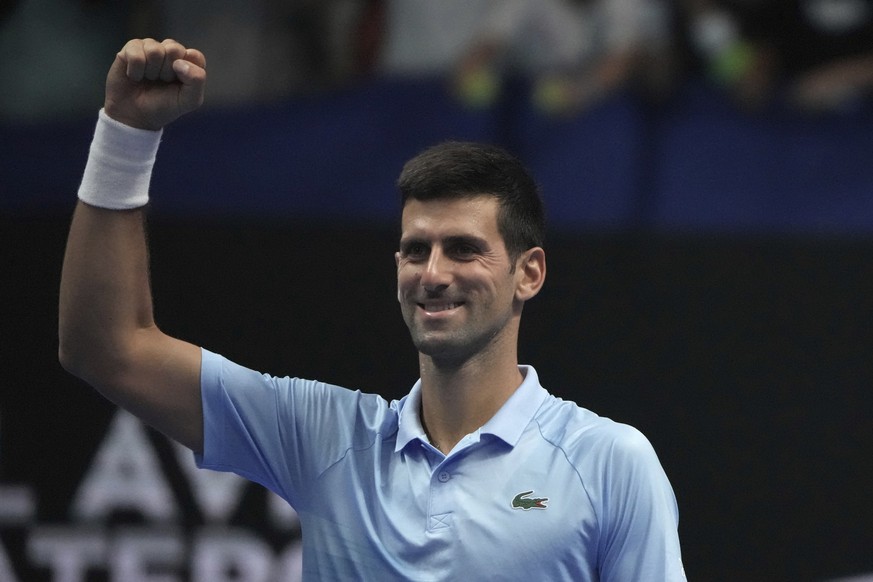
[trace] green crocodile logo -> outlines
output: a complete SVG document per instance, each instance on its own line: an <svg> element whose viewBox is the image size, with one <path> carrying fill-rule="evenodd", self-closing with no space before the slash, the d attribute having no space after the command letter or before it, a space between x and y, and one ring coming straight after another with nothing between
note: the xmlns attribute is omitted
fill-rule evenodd
<svg viewBox="0 0 873 582"><path fill-rule="evenodd" d="M546 503L550 500L546 497L542 498L528 498L527 496L533 493L533 490L520 493L513 498L511 505L513 509L521 509L526 511L532 509L547 509Z"/></svg>

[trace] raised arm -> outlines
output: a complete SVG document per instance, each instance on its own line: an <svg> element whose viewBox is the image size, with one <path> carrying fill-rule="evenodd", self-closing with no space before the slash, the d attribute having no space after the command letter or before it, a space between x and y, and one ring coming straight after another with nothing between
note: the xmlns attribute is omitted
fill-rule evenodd
<svg viewBox="0 0 873 582"><path fill-rule="evenodd" d="M195 451L202 450L203 417L200 396L200 348L170 337L160 331L154 323L148 271L148 258L142 206L146 203L151 164L162 127L202 104L206 74L204 55L171 40L160 42L147 39L129 41L116 57L107 77L105 105L97 129L70 230L61 278L59 310L59 359L66 369L98 389L104 396Z"/></svg>

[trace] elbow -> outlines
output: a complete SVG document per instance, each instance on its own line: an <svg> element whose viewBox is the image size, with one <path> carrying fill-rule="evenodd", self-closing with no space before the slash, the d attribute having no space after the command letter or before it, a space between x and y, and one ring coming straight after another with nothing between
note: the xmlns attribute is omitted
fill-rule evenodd
<svg viewBox="0 0 873 582"><path fill-rule="evenodd" d="M70 373L75 375L74 368L75 370L75 364L74 359L71 355L68 350L65 349L63 342L60 342L58 349L58 360L63 369Z"/></svg>
<svg viewBox="0 0 873 582"><path fill-rule="evenodd" d="M79 352L76 348L81 342L77 340L77 334L74 327L65 315L62 303L60 311L58 325L58 359L61 366L68 372L75 375L78 367L80 357Z"/></svg>
<svg viewBox="0 0 873 582"><path fill-rule="evenodd" d="M95 338L82 336L75 334L67 334L62 330L59 335L58 356L59 363L66 371L93 386L111 382L113 376L120 368L121 359L118 353L101 346L100 342Z"/></svg>
<svg viewBox="0 0 873 582"><path fill-rule="evenodd" d="M61 366L69 373L76 375L75 369L77 369L78 355L75 349L76 343L69 330L64 324L63 317L61 317L58 332L58 359Z"/></svg>
<svg viewBox="0 0 873 582"><path fill-rule="evenodd" d="M86 350L81 347L84 342L72 340L62 332L59 337L58 358L60 364L64 370L77 377L84 379L89 376L88 371L89 367L89 358Z"/></svg>

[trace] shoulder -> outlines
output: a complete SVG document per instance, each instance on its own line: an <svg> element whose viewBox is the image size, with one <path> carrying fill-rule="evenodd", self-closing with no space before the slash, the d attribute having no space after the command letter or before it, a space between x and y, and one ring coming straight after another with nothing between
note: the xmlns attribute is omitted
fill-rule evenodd
<svg viewBox="0 0 873 582"><path fill-rule="evenodd" d="M274 416L293 416L303 419L316 419L327 416L335 420L339 418L357 419L354 426L371 428L395 421L396 413L386 400L377 394L366 393L320 381L293 377L280 377L259 372L240 365L222 356L203 350L201 384L205 402L221 403L225 406L259 409L262 414Z"/></svg>
<svg viewBox="0 0 873 582"><path fill-rule="evenodd" d="M603 524L615 523L628 503L644 514L657 515L658 522L673 523L677 518L676 503L669 480L651 443L643 433L634 427L598 415L571 402L555 399L543 406L544 410L537 417L542 437L561 450L586 492Z"/></svg>
<svg viewBox="0 0 873 582"><path fill-rule="evenodd" d="M584 467L602 472L617 466L625 467L636 464L648 465L653 462L660 467L654 450L650 442L643 433L634 427L599 415L574 403L550 395L537 415L535 420L543 438L562 450L569 461L578 468Z"/></svg>

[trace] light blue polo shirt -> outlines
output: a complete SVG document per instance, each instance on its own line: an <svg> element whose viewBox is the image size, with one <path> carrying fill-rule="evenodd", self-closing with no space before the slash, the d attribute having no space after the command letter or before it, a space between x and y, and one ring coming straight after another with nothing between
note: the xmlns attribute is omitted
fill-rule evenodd
<svg viewBox="0 0 873 582"><path fill-rule="evenodd" d="M240 366L203 349L202 394L204 413L204 453L195 457L201 468L233 472L264 485L288 501L299 513L303 535L304 580L389 580L654 581L684 580L677 532L678 514L674 493L651 445L636 429L610 420L546 393L532 367L521 366L525 381L489 422L462 440L447 457L430 445L419 420L420 381L403 400L388 402L381 397L309 380L270 377Z"/></svg>

